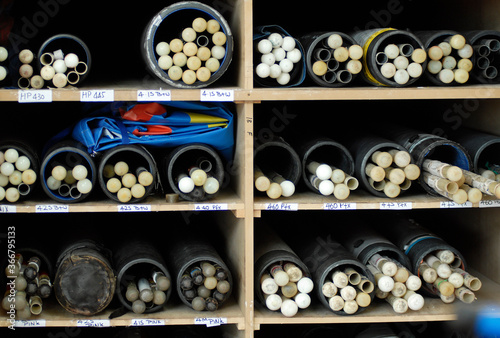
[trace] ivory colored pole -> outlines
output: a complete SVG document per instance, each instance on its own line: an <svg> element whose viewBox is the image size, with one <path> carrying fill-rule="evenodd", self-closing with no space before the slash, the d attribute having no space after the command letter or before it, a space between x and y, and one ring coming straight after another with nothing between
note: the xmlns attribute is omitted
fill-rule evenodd
<svg viewBox="0 0 500 338"><path fill-rule="evenodd" d="M461 287L455 290L455 294L456 298L463 302L467 304L469 304L475 301L476 299L475 295L472 291L465 287Z"/></svg>
<svg viewBox="0 0 500 338"><path fill-rule="evenodd" d="M342 298L346 301L355 300L355 299L357 295L356 289L353 286L349 285L345 287L340 289L340 294Z"/></svg>
<svg viewBox="0 0 500 338"><path fill-rule="evenodd" d="M433 287L443 295L448 296L452 295L455 290L455 289L452 284L445 280L445 279L438 277L434 283L433 282Z"/></svg>
<svg viewBox="0 0 500 338"><path fill-rule="evenodd" d="M254 169L254 180L255 186L258 191L264 192L269 189L271 182L268 177L265 176L261 169L257 166L255 166Z"/></svg>
<svg viewBox="0 0 500 338"><path fill-rule="evenodd" d="M383 190L385 195L390 198L394 198L400 195L401 190L400 186L389 181L386 181L386 183Z"/></svg>
<svg viewBox="0 0 500 338"><path fill-rule="evenodd" d="M303 277L303 273L301 269L296 265L294 263L288 262L289 263L285 263L283 267L285 272L288 274L291 282L297 282Z"/></svg>
<svg viewBox="0 0 500 338"><path fill-rule="evenodd" d="M410 274L410 275L405 283L408 290L416 291L420 289L422 285L422 281L419 277L412 274Z"/></svg>
<svg viewBox="0 0 500 338"><path fill-rule="evenodd" d="M478 291L482 287L482 283L479 278L478 278L459 268L454 268L453 271L459 273L463 276L464 280L464 285L473 291Z"/></svg>
<svg viewBox="0 0 500 338"><path fill-rule="evenodd" d="M340 295L335 295L329 299L329 304L330 308L334 311L340 311L344 308L345 302Z"/></svg>
<svg viewBox="0 0 500 338"><path fill-rule="evenodd" d="M283 286L289 283L289 277L287 273L285 272L280 264L274 264L270 269L270 273L273 278L278 286Z"/></svg>
<svg viewBox="0 0 500 338"><path fill-rule="evenodd" d="M397 271L393 277L396 282L398 282L405 283L408 279L410 275L409 271L404 267L398 265L397 270Z"/></svg>
<svg viewBox="0 0 500 338"><path fill-rule="evenodd" d="M371 296L367 293L366 292L358 291L355 300L359 307L368 307L371 303Z"/></svg>
<svg viewBox="0 0 500 338"><path fill-rule="evenodd" d="M423 262L421 262L419 268L419 272L423 280L428 283L434 283L437 278L437 273L435 269L430 267L427 263Z"/></svg>
<svg viewBox="0 0 500 338"><path fill-rule="evenodd" d="M469 79L469 72L463 69L455 69L454 72L454 78L456 82L462 84L466 83Z"/></svg>
<svg viewBox="0 0 500 338"><path fill-rule="evenodd" d="M375 151L370 157L373 162L374 163L379 166L383 168L385 168L389 167L392 163L392 157L390 153L385 151Z"/></svg>
<svg viewBox="0 0 500 338"><path fill-rule="evenodd" d="M454 35L448 39L447 39L452 48L459 50L460 49L464 48L466 41L464 36L460 34L455 34L457 35Z"/></svg>
<svg viewBox="0 0 500 338"><path fill-rule="evenodd" d="M385 168L386 175L385 175L388 180L393 183L398 185L403 183L406 177L404 172L401 168L387 167L389 168Z"/></svg>
<svg viewBox="0 0 500 338"><path fill-rule="evenodd" d="M396 297L401 297L406 293L407 289L405 284L400 282L395 282L394 285L393 289L391 290L391 294Z"/></svg>
<svg viewBox="0 0 500 338"><path fill-rule="evenodd" d="M428 52L428 57L432 60L438 61L442 59L443 57L443 50L438 46L433 46L429 48L427 54Z"/></svg>
<svg viewBox="0 0 500 338"><path fill-rule="evenodd" d="M392 149L388 151L390 155L391 155L393 159L393 163L397 166L401 168L404 168L409 165L411 161L411 157L409 153L406 151L404 151L396 149Z"/></svg>
<svg viewBox="0 0 500 338"><path fill-rule="evenodd" d="M408 308L408 304L406 300L402 298L396 297L391 294L386 298L386 300L392 307L395 312L401 314L407 312Z"/></svg>
<svg viewBox="0 0 500 338"><path fill-rule="evenodd" d="M345 309L343 309L346 314L352 314L356 313L359 307L356 301L354 300L347 300L349 301L345 301L344 308Z"/></svg>
<svg viewBox="0 0 500 338"><path fill-rule="evenodd" d="M451 250L445 249L441 249L443 250L438 250L434 252L434 254L438 259L444 263L448 264L452 263L455 257L455 255Z"/></svg>
<svg viewBox="0 0 500 338"><path fill-rule="evenodd" d="M451 54L452 50L452 49L451 45L447 42L442 42L438 44L438 48L439 46L443 52L443 56L447 56Z"/></svg>
<svg viewBox="0 0 500 338"><path fill-rule="evenodd" d="M282 190L281 186L277 183L276 182L272 182L270 185L269 189L266 190L266 193L269 198L274 199L278 199L282 194Z"/></svg>
<svg viewBox="0 0 500 338"><path fill-rule="evenodd" d="M273 173L271 177L272 181L277 183L281 185L282 191L282 196L287 197L288 197L292 196L295 191L295 187L294 183L289 180L287 180L280 175L276 173Z"/></svg>
<svg viewBox="0 0 500 338"><path fill-rule="evenodd" d="M390 62L383 64L380 69L381 74L386 78L393 78L396 73L396 69L397 70L393 63L388 63Z"/></svg>
<svg viewBox="0 0 500 338"><path fill-rule="evenodd" d="M340 289L346 287L348 284L348 276L343 272L339 270L332 272L332 280L335 286Z"/></svg>
<svg viewBox="0 0 500 338"><path fill-rule="evenodd" d="M483 194L482 193L479 189L470 187L469 185L464 183L459 187L462 189L467 193L468 199L471 203L477 203L481 201L482 199Z"/></svg>
<svg viewBox="0 0 500 338"><path fill-rule="evenodd" d="M331 48L331 49L335 49L341 47L343 43L343 39L342 39L341 35L337 34L331 34L327 39L327 46Z"/></svg>
<svg viewBox="0 0 500 338"><path fill-rule="evenodd" d="M261 277L261 289L264 294L275 294L279 289L279 287L273 277L269 274L263 274Z"/></svg>
<svg viewBox="0 0 500 338"><path fill-rule="evenodd" d="M419 167L415 164L408 164L403 170L405 174L406 178L412 181L417 179L420 177L421 173L421 171Z"/></svg>
<svg viewBox="0 0 500 338"><path fill-rule="evenodd" d="M425 259L426 263L431 267L435 269L439 277L443 278L444 279L448 278L451 274L452 273L451 269L449 265L440 261L437 257L431 254L430 254L425 257Z"/></svg>
<svg viewBox="0 0 500 338"><path fill-rule="evenodd" d="M336 49L335 48L333 55L335 60L336 60L339 62L344 62L348 60L349 56L349 52L347 48L345 47L340 47Z"/></svg>
<svg viewBox="0 0 500 338"><path fill-rule="evenodd" d="M343 183L345 180L346 179L346 175L344 171L340 169L333 167L332 168L332 174L330 178L331 179L333 183Z"/></svg>
<svg viewBox="0 0 500 338"><path fill-rule="evenodd" d="M383 168L372 163L368 163L365 168L365 174L376 182L380 182L384 180L385 176L385 171Z"/></svg>
<svg viewBox="0 0 500 338"><path fill-rule="evenodd" d="M350 189L343 183L338 183L340 184L335 184L333 193L336 199L337 198L339 200L343 200L347 199L350 194Z"/></svg>
<svg viewBox="0 0 500 338"><path fill-rule="evenodd" d="M363 48L359 45L351 45L348 50L349 52L349 57L353 60L359 60L362 58L363 54Z"/></svg>
<svg viewBox="0 0 500 338"><path fill-rule="evenodd" d="M453 194L457 192L459 188L457 183L441 177L434 175L433 175L428 172L424 172L423 175L423 181L429 186L434 189L447 192L451 194Z"/></svg>
<svg viewBox="0 0 500 338"><path fill-rule="evenodd" d="M456 182L460 180L464 174L460 168L437 160L427 159L423 161L422 168L430 173L450 180Z"/></svg>
<svg viewBox="0 0 500 338"><path fill-rule="evenodd" d="M376 267L379 271L383 273L384 275L392 277L396 274L397 270L397 265L393 262L388 259L389 258L384 257L379 254L375 254L370 257L369 262L372 266Z"/></svg>
<svg viewBox="0 0 500 338"><path fill-rule="evenodd" d="M420 48L415 48L411 56L412 61L413 61L420 64L424 62L427 58L427 55L424 49Z"/></svg>
<svg viewBox="0 0 500 338"><path fill-rule="evenodd" d="M407 302L408 304L408 308L414 311L417 311L423 308L425 301L422 295L410 290L408 290L403 297Z"/></svg>
<svg viewBox="0 0 500 338"><path fill-rule="evenodd" d="M394 44L388 44L384 49L384 53L386 54L389 59L394 59L399 56L400 52L398 46Z"/></svg>
<svg viewBox="0 0 500 338"><path fill-rule="evenodd" d="M336 295L338 291L338 289L333 282L331 282L328 281L324 283L322 287L322 293L325 297L330 298Z"/></svg>
<svg viewBox="0 0 500 338"><path fill-rule="evenodd" d="M367 267L373 275L375 279L376 284L379 289L384 292L391 292L394 286L394 280L390 277L385 275L372 265L368 264Z"/></svg>
<svg viewBox="0 0 500 338"><path fill-rule="evenodd" d="M462 275L456 272L452 272L452 274L448 278L448 282L450 282L456 289L462 287L464 283L464 279Z"/></svg>

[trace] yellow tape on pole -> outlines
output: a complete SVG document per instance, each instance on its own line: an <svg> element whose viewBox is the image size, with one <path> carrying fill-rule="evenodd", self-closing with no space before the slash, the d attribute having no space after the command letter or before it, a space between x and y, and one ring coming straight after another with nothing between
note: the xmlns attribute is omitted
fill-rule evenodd
<svg viewBox="0 0 500 338"><path fill-rule="evenodd" d="M378 31L373 34L368 38L363 47L363 70L364 74L370 81L375 83L376 84L384 86L389 86L387 85L382 83L375 78L371 73L368 67L367 60L367 52L370 45L373 40L379 35L383 33L388 31L395 30L394 28L386 28Z"/></svg>

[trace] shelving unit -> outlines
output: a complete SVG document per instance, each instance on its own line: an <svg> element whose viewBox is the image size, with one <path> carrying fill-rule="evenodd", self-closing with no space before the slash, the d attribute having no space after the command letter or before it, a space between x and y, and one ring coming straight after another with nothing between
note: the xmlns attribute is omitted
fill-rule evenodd
<svg viewBox="0 0 500 338"><path fill-rule="evenodd" d="M218 0L204 2L223 9L234 35L235 47L232 65L221 81L205 89L221 89L234 91L236 150L231 169L230 186L215 199L203 203L183 202L168 205L163 196L150 197L134 210L122 210L120 205L109 200L95 199L67 206L59 210L44 210L58 205L42 197L10 205L0 203L0 213L15 213L20 215L0 216L9 221L43 217L57 222L63 212L78 217L86 214L112 221L116 213L127 211L140 211L148 221L159 223L169 211L202 217L204 212L214 215L225 242L225 250L235 282L234 299L214 313L197 313L179 303L168 304L162 312L141 316L125 315L111 320L107 325L121 327L133 325L133 319L144 318L162 321L161 325L195 325L197 317L226 318L228 323L222 329L237 337L265 336L266 326L286 323L285 329L293 330L293 324L346 324L388 322L452 321L457 319L456 306L443 304L439 299L426 299L426 307L420 311L397 316L386 304L375 304L361 314L353 316L336 316L317 302L291 319L267 310L254 298L254 218L266 218L269 213L286 212L272 210L290 210L298 212L317 212L315 216L327 218L338 212L360 210L378 213L380 209L396 209L403 212L445 213L455 225L452 238L460 243L460 233L475 229L479 247L459 246L469 263L483 281L483 289L478 295L479 299L500 302L499 237L500 239L499 203L489 200L463 208L452 205L446 199L416 192L403 195L393 200L374 197L360 188L343 201L300 190L291 198L273 200L253 192L253 151L258 131L257 122L266 122L269 116L261 104L283 103L299 101L310 103L312 107L325 106L335 101L369 105L374 101L401 107L407 102L418 102L430 106L434 100L445 106L465 100L479 100L481 105L460 121L499 135L500 85L471 85L443 87L433 87L418 83L418 87L400 88L380 88L362 84L332 89L309 86L290 88L260 88L253 83L253 27L262 24L280 24L292 34L310 33L304 29L349 31L366 23L376 22L372 12L387 10L384 3L375 8L358 9L360 16L355 19L347 9L348 4L329 4L319 15L322 20L305 25L296 25L296 15L273 17L278 5L258 0ZM98 67L97 75L78 88L52 89L51 94L55 105L68 103L78 107L82 90L113 90L115 101L136 101L138 90L169 89L173 101L201 101L201 90L166 88L163 83L144 74L145 79L123 79L100 82ZM455 17L464 18L474 6L474 16L455 29L500 29L500 21L491 13L498 13L499 5L493 1L481 0L473 3L445 1L437 6L436 13L440 13L448 5ZM113 307L92 318L80 318L66 312L53 301L40 317L44 327L70 327L78 325L78 320L106 320ZM424 30L431 19L419 21L415 18L425 12L426 4L401 2L402 11L392 15L390 25ZM27 115L29 104L17 104L19 89L0 89L0 106L14 107ZM335 9L348 15L336 27L336 21L326 20L328 12ZM145 16L138 21L145 24L160 8L153 1ZM458 22L450 17L431 29L446 29ZM0 332L6 332L9 324L5 314L0 314ZM313 1L310 8L299 8L307 16L322 2ZM18 224L17 236L22 237L29 225ZM72 119L73 115L62 112L54 112L55 117ZM336 113L328 111L324 115L331 118ZM298 9L290 7L284 10L295 13ZM201 205L215 208L208 212ZM142 60L133 59L134 65L140 64ZM49 25L46 34L55 28ZM40 29L39 35L44 35L44 29ZM98 41L91 41L92 48ZM39 103L48 107L51 103Z"/></svg>

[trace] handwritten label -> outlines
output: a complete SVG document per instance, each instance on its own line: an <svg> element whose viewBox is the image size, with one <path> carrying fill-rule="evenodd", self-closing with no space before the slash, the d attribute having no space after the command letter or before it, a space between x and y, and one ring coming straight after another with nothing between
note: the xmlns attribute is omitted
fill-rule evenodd
<svg viewBox="0 0 500 338"><path fill-rule="evenodd" d="M228 210L228 204L226 203L207 203L205 204L195 204L194 209L194 210L199 211L219 211Z"/></svg>
<svg viewBox="0 0 500 338"><path fill-rule="evenodd" d="M296 203L291 203L278 202L274 203L266 203L265 206L265 210L285 211L297 211L298 209L298 204Z"/></svg>
<svg viewBox="0 0 500 338"><path fill-rule="evenodd" d="M143 102L154 101L171 101L171 91L169 90L163 90L159 89L161 90L138 90L137 93L137 101Z"/></svg>
<svg viewBox="0 0 500 338"><path fill-rule="evenodd" d="M160 319L132 319L131 322L131 326L161 326L165 325L165 321Z"/></svg>
<svg viewBox="0 0 500 338"><path fill-rule="evenodd" d="M110 320L103 319L99 320L97 319L93 320L89 320L81 319L79 320L77 320L77 327L109 327L110 325Z"/></svg>
<svg viewBox="0 0 500 338"><path fill-rule="evenodd" d="M412 202L381 202L379 205L380 210L411 210L412 208Z"/></svg>
<svg viewBox="0 0 500 338"><path fill-rule="evenodd" d="M18 102L21 103L45 103L52 102L52 90L48 89L42 89L38 90L18 90Z"/></svg>
<svg viewBox="0 0 500 338"><path fill-rule="evenodd" d="M325 210L356 210L357 208L357 204L355 203L334 202L333 202L331 203L324 203L323 208Z"/></svg>
<svg viewBox="0 0 500 338"><path fill-rule="evenodd" d="M69 212L69 207L68 205L58 204L38 204L40 205L36 205L35 210L36 213L65 213Z"/></svg>
<svg viewBox="0 0 500 338"><path fill-rule="evenodd" d="M143 204L145 205L140 204L136 205L132 204L128 205L118 205L117 208L118 212L151 212L151 205L149 205Z"/></svg>
<svg viewBox="0 0 500 338"><path fill-rule="evenodd" d="M15 205L0 205L0 213L16 213L17 211L17 209Z"/></svg>
<svg viewBox="0 0 500 338"><path fill-rule="evenodd" d="M221 102L233 102L234 100L234 90L228 89L230 90L222 89L202 89L200 92L200 100L210 102L210 101Z"/></svg>
<svg viewBox="0 0 500 338"><path fill-rule="evenodd" d="M479 207L482 208L496 207L500 207L500 200L481 200L479 203Z"/></svg>
<svg viewBox="0 0 500 338"><path fill-rule="evenodd" d="M208 327L219 326L223 324L227 324L227 318L195 318L194 323L196 325L205 325Z"/></svg>
<svg viewBox="0 0 500 338"><path fill-rule="evenodd" d="M114 90L81 90L80 93L80 101L83 102L113 102L114 100Z"/></svg>
<svg viewBox="0 0 500 338"><path fill-rule="evenodd" d="M451 201L442 201L444 202L440 202L440 208L446 208L444 209L451 208L470 208L472 207L472 203L470 202L469 201L462 204L459 204L455 202Z"/></svg>
<svg viewBox="0 0 500 338"><path fill-rule="evenodd" d="M46 326L46 322L44 319L41 319L37 320L16 320L14 326L17 327L44 327Z"/></svg>

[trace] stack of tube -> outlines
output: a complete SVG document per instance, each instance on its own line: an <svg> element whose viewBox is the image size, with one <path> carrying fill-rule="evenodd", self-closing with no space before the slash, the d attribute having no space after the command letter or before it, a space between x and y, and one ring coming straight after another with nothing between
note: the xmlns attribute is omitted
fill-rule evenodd
<svg viewBox="0 0 500 338"><path fill-rule="evenodd" d="M191 26L183 29L181 34L181 38L174 38L168 42L162 41L156 44L155 49L158 56L158 65L162 70L166 71L170 79L174 81L182 81L189 86L197 81L203 82L207 82L211 77L220 67L220 63L226 54L226 46L227 36L221 29L219 22L214 19L207 20L201 17L194 19Z"/></svg>
<svg viewBox="0 0 500 338"><path fill-rule="evenodd" d="M54 166L51 171L51 175L47 179L47 187L53 191L57 190L59 195L65 197L69 196L74 199L78 199L82 196L91 192L93 186L92 182L88 177L88 169L83 165L79 164L71 168L59 164Z"/></svg>
<svg viewBox="0 0 500 338"><path fill-rule="evenodd" d="M327 164L314 161L310 161L306 166L306 168L309 173L308 179L312 186L317 189L320 194L327 196L333 194L337 199L342 200L346 199L350 195L350 191L356 189L359 185L358 180L354 177L349 175L340 169Z"/></svg>
<svg viewBox="0 0 500 338"><path fill-rule="evenodd" d="M27 195L30 191L30 186L36 182L37 174L31 167L32 163L28 157L19 153L15 148L7 148L4 152L0 151L0 202L4 199L10 202L14 202L18 201L21 195Z"/></svg>
<svg viewBox="0 0 500 338"><path fill-rule="evenodd" d="M190 303L193 309L197 311L216 311L220 305L227 299L232 286L228 279L228 272L220 265L207 261L202 261L194 264L184 271L180 279L180 288L182 291L182 296L186 302Z"/></svg>
<svg viewBox="0 0 500 338"><path fill-rule="evenodd" d="M476 33L473 31L467 36L471 38L470 40L476 56L475 61L475 65L479 70L476 69L474 72L481 83L489 81L498 81L498 55L500 52L500 37L497 31L480 31Z"/></svg>
<svg viewBox="0 0 500 338"><path fill-rule="evenodd" d="M391 43L385 46L383 50L377 53L375 59L377 64L380 68L380 72L382 76L388 79L391 79L399 85L405 85L412 78L419 78L423 72L422 64L426 61L427 57L425 51L420 48L414 48L410 43L398 44L398 45Z"/></svg>
<svg viewBox="0 0 500 338"><path fill-rule="evenodd" d="M368 307L371 302L371 298L370 294L374 291L374 285L367 277L361 274L352 267L348 267L344 269L336 269L332 272L330 281L327 280L322 286L322 293L328 300L330 308L334 311L342 311L346 314L353 314L357 312L360 307Z"/></svg>
<svg viewBox="0 0 500 338"><path fill-rule="evenodd" d="M449 84L454 81L461 84L466 83L469 79L469 73L473 67L472 61L470 60L473 55L474 51L473 47L467 43L465 37L460 34L455 34L437 45L430 46L427 51L429 59L427 66L427 71L436 76L439 81L444 84ZM479 63L477 66L482 67ZM485 63L485 69L487 66L485 61Z"/></svg>
<svg viewBox="0 0 500 338"><path fill-rule="evenodd" d="M6 268L5 273L9 281L8 287L2 301L2 308L7 311L14 309L18 319L27 319L32 315L38 315L42 312L43 304L42 299L48 298L52 292L52 285L49 275L41 269L41 259L36 256L31 257L27 262L23 262L23 256L18 253L9 261L9 265Z"/></svg>
<svg viewBox="0 0 500 338"><path fill-rule="evenodd" d="M129 282L125 295L126 300L131 303L132 312L139 314L143 313L149 308L163 305L167 299L167 295L166 293L169 289L171 285L171 280L160 271L154 271L151 276L137 278L136 282Z"/></svg>
<svg viewBox="0 0 500 338"><path fill-rule="evenodd" d="M29 49L24 49L19 52L18 58L21 64L19 68L19 73L20 77L18 80L18 87L22 89L27 89L31 87L37 89L44 87L44 82L43 78L39 75L35 74L33 66L34 56L33 52Z"/></svg>
<svg viewBox="0 0 500 338"><path fill-rule="evenodd" d="M220 183L216 177L211 174L212 169L212 165L211 161L205 158L200 158L195 165L191 167L185 172L178 174L177 181L178 189L184 194L205 195L203 194L213 195L219 191ZM196 194L194 190L203 190L202 194Z"/></svg>
<svg viewBox="0 0 500 338"><path fill-rule="evenodd" d="M416 165L411 163L411 156L407 151L403 151L396 149L391 149L387 151L375 151L370 157L370 161L366 164L365 171L369 184L377 191L383 191L387 197L394 198L398 196L402 190L407 190L411 186L411 182L419 178L420 174L420 168Z"/></svg>
<svg viewBox="0 0 500 338"><path fill-rule="evenodd" d="M362 68L362 64L360 60L363 56L363 51L362 47L356 44L353 44L348 47L346 47L342 37L340 34L332 34L323 40L323 46L315 48L313 52L314 62L312 66L312 70L315 75L321 78L327 83L333 83L337 81L344 84L352 81L353 76L361 72Z"/></svg>
<svg viewBox="0 0 500 338"><path fill-rule="evenodd" d="M287 317L292 317L297 313L299 309L304 309L308 308L311 302L311 298L309 294L313 289L314 284L311 278L304 275L304 271L294 263L290 262L274 263L261 275L261 289L264 294L265 302L268 309L272 311L280 310L283 315Z"/></svg>
<svg viewBox="0 0 500 338"><path fill-rule="evenodd" d="M424 305L424 299L417 291L421 288L422 283L419 277L414 275L407 269L397 261L379 254L374 254L369 260L367 267L375 278L376 284L375 296L380 299L385 299L392 307L396 313L405 313L409 309L416 311L420 310Z"/></svg>
<svg viewBox="0 0 500 338"><path fill-rule="evenodd" d="M125 203L129 202L133 198L141 198L145 196L147 187L153 184L154 178L152 174L146 168L142 167L137 168L134 173L131 172L128 163L124 161L119 161L114 164L106 164L104 167L103 176L106 180L106 188L110 193L114 194L116 193L117 198L120 202Z"/></svg>
<svg viewBox="0 0 500 338"><path fill-rule="evenodd" d="M291 79L290 74L296 65L302 58L302 53L296 45L296 40L292 37L280 33L274 32L267 37L260 40L257 44L257 49L260 54L260 59L255 69L257 76L261 78L270 78L275 79L278 84L283 85L288 85Z"/></svg>
<svg viewBox="0 0 500 338"><path fill-rule="evenodd" d="M273 199L277 199L281 197L289 197L293 195L295 191L295 184L291 181L285 178L281 175L275 172L269 172L266 176L258 166L254 166L254 181L255 187L258 191L265 192L269 198Z"/></svg>
<svg viewBox="0 0 500 338"><path fill-rule="evenodd" d="M5 47L1 46L0 47L0 83L5 80L8 74L7 68L4 64L4 63L8 58L8 51Z"/></svg>
<svg viewBox="0 0 500 338"><path fill-rule="evenodd" d="M462 263L460 258L450 250L436 250L425 257L419 266L419 272L420 276L430 290L441 298L444 303L452 303L456 298L465 303L472 303L476 298L474 292L479 290L482 285L481 281L476 277L472 275L460 268Z"/></svg>
<svg viewBox="0 0 500 338"><path fill-rule="evenodd" d="M438 194L447 198L458 204L462 204L468 201L476 203L482 200L484 194L500 198L500 183L496 181L464 169L437 160L425 159L422 166L423 172L423 181Z"/></svg>
<svg viewBox="0 0 500 338"><path fill-rule="evenodd" d="M80 77L87 73L88 69L87 63L81 60L77 54L73 52L65 53L60 49L53 52L46 52L41 55L39 61L41 65L40 75L43 80L47 81L57 88L62 88L68 85L77 85L80 81Z"/></svg>

